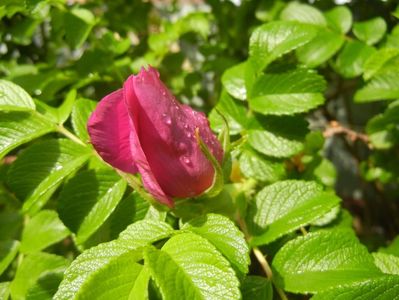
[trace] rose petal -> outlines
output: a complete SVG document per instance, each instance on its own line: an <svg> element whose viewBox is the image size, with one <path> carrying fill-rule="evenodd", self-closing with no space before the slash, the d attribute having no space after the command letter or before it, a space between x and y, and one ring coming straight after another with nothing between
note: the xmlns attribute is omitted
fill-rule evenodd
<svg viewBox="0 0 399 300"><path fill-rule="evenodd" d="M139 75L131 77L125 84L125 94L128 87L133 90L137 98L126 97L128 109L131 114L141 147L154 178L166 195L173 197L189 197L201 194L212 184L214 173L213 167L203 154L198 146L194 136L195 128L199 128L201 137L218 160L222 160L223 154L220 144L209 128L209 123L203 113L196 112L189 107L178 103L160 80L159 75L155 69L149 67L148 71L142 69ZM139 162L135 160L140 172Z"/></svg>
<svg viewBox="0 0 399 300"><path fill-rule="evenodd" d="M95 110L90 116L87 127L93 146L102 158L105 161L114 167L129 173L137 173L137 169L133 160L130 148L130 130L131 132L130 119L123 97L123 90L120 89L106 96L100 101Z"/></svg>
<svg viewBox="0 0 399 300"><path fill-rule="evenodd" d="M174 204L171 198L167 196L159 185L155 178L147 159L146 155L143 151L138 135L138 123L140 116L139 117L138 101L135 93L133 84L134 76L130 76L126 81L124 85L124 91L125 101L128 107L130 113L131 121L130 144L131 148L131 152L134 157L138 170L142 177L143 184L148 192L156 199L160 202L165 204L170 207L173 207Z"/></svg>

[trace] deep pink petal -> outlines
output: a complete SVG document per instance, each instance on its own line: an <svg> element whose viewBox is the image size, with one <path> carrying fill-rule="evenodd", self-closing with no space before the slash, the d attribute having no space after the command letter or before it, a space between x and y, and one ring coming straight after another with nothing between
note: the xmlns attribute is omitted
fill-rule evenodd
<svg viewBox="0 0 399 300"><path fill-rule="evenodd" d="M169 207L173 207L173 202L171 198L167 196L160 186L151 169L150 165L144 152L138 135L140 115L139 116L138 101L133 86L134 77L130 76L124 85L124 92L125 100L128 105L131 119L130 144L131 148L131 152L134 158L137 167L142 177L143 184L148 192L156 199L162 203L168 205ZM154 148L157 148L156 142L154 142Z"/></svg>
<svg viewBox="0 0 399 300"><path fill-rule="evenodd" d="M114 167L128 173L136 173L137 169L133 160L130 148L130 133L131 129L130 120L123 97L123 90L121 89L108 95L101 100L92 114L89 119L87 127L93 146L102 158L105 161Z"/></svg>
<svg viewBox="0 0 399 300"><path fill-rule="evenodd" d="M137 134L137 139L145 156L146 160L155 180L165 194L171 197L187 197L199 195L212 185L214 170L211 164L202 153L198 146L194 136L195 129L199 128L201 137L218 160L222 161L223 153L220 144L209 128L209 123L204 114L194 111L190 107L179 104L160 80L159 75L155 69L149 68L148 72L142 69L139 75L131 77L125 84L125 94L134 93L137 98L125 97ZM140 172L139 164L134 153L135 160Z"/></svg>

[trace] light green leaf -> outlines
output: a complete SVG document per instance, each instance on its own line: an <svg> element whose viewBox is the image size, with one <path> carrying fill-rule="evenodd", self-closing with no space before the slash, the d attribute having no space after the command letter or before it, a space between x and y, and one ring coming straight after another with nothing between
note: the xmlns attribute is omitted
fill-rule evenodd
<svg viewBox="0 0 399 300"><path fill-rule="evenodd" d="M343 49L339 54L336 61L335 68L343 77L348 78L352 78L361 75L363 72L363 67L365 63L372 54L376 51L373 47L369 46L362 42L358 41L347 41Z"/></svg>
<svg viewBox="0 0 399 300"><path fill-rule="evenodd" d="M58 116L58 124L62 124L68 119L70 115L77 96L77 92L75 89L71 89L73 90L70 90L66 96L66 97L62 104L57 108Z"/></svg>
<svg viewBox="0 0 399 300"><path fill-rule="evenodd" d="M18 111L10 112L6 112L0 111L0 159L4 157L8 152L21 145L45 134L57 130L54 124L40 116L34 112L22 112Z"/></svg>
<svg viewBox="0 0 399 300"><path fill-rule="evenodd" d="M395 255L377 252L372 254L376 265L383 273L390 274L399 275L399 257L395 256Z"/></svg>
<svg viewBox="0 0 399 300"><path fill-rule="evenodd" d="M382 48L372 54L364 64L364 72L363 77L365 80L369 80L371 78L375 75L384 70L393 68L397 69L399 65L399 49L395 48Z"/></svg>
<svg viewBox="0 0 399 300"><path fill-rule="evenodd" d="M343 286L339 286L320 293L311 298L313 300L354 300L352 299L361 300L389 300L396 299L399 294L399 276L389 275L376 278L365 279L365 280L352 284L344 284Z"/></svg>
<svg viewBox="0 0 399 300"><path fill-rule="evenodd" d="M355 102L359 102L360 103L377 101L382 100L390 100L399 98L399 73L396 71L388 71L374 76L370 81L365 84L365 86L357 90L354 97Z"/></svg>
<svg viewBox="0 0 399 300"><path fill-rule="evenodd" d="M225 299L232 300L241 298L239 288L239 283L227 260L205 239L193 233L182 233L173 237L165 243L161 250L150 248L145 251L145 264L149 269L153 278L159 287L163 296L163 300L176 299L216 299L220 300Z"/></svg>
<svg viewBox="0 0 399 300"><path fill-rule="evenodd" d="M149 286L150 274L148 269L145 265L136 279L132 288L128 299L131 300L139 299L148 300L149 298L149 294L148 290L149 290L148 284Z"/></svg>
<svg viewBox="0 0 399 300"><path fill-rule="evenodd" d="M243 62L228 69L224 72L221 79L224 87L229 94L234 97L241 100L246 100L247 94L245 82L246 62Z"/></svg>
<svg viewBox="0 0 399 300"><path fill-rule="evenodd" d="M389 105L383 114L379 114L370 119L367 124L366 131L369 137L371 142L376 149L389 149L393 147L399 143L399 129L396 124L399 124L399 101L395 101Z"/></svg>
<svg viewBox="0 0 399 300"><path fill-rule="evenodd" d="M114 210L117 205L122 198L126 187L126 182L117 175L114 171L102 170L97 171L89 170L80 173L69 181L61 192L58 204L58 211L61 219L68 228L76 234L76 240L80 245L89 238L107 219Z"/></svg>
<svg viewBox="0 0 399 300"><path fill-rule="evenodd" d="M35 105L32 99L28 93L23 89L19 86L9 81L4 80L0 80L0 110L35 110Z"/></svg>
<svg viewBox="0 0 399 300"><path fill-rule="evenodd" d="M111 242L101 244L90 249L84 252L73 261L70 267L66 270L64 278L53 300L69 300L76 299L78 293L84 285L87 282L94 276L103 276L95 274L100 274L121 257L131 252L138 254L140 251L136 252L139 248L168 237L173 233L173 229L167 224L163 222L152 220L143 220L130 225L125 231L121 233L120 238ZM97 282L101 285L104 282Z"/></svg>
<svg viewBox="0 0 399 300"><path fill-rule="evenodd" d="M276 282L287 291L298 293L316 293L333 287L337 287L344 284L349 284L375 277L382 276L380 270L374 265L373 258L350 230L332 230L330 231L320 231L313 233L309 233L305 236L299 237L289 242L282 247L276 255L273 261L274 274L276 275Z"/></svg>
<svg viewBox="0 0 399 300"><path fill-rule="evenodd" d="M246 149L242 151L239 159L239 163L240 169L244 176L248 178L253 178L260 181L273 182L277 181L285 176L285 168L283 162L275 159L266 157L250 149Z"/></svg>
<svg viewBox="0 0 399 300"><path fill-rule="evenodd" d="M276 117L268 116L266 120L262 125L262 128L257 129L253 129L248 132L248 143L256 150L266 155L279 158L291 156L303 150L305 136L307 132L307 124L302 117Z"/></svg>
<svg viewBox="0 0 399 300"><path fill-rule="evenodd" d="M13 240L10 240L6 241L0 241L0 275L4 272L13 260L17 254L19 249L20 243L17 241Z"/></svg>
<svg viewBox="0 0 399 300"><path fill-rule="evenodd" d="M8 184L20 199L24 199L23 211L31 214L35 214L43 207L54 192L64 179L83 165L91 155L90 149L66 139L53 139L34 144L28 148L22 153L11 167L8 174Z"/></svg>
<svg viewBox="0 0 399 300"><path fill-rule="evenodd" d="M251 244L256 245L260 245L267 244L286 234L291 232L316 220L328 212L339 203L340 199L334 195L322 191L321 186L314 182L290 180L281 181L265 187L256 196L254 204L249 206L248 211L248 219L249 227L255 236L251 239Z"/></svg>
<svg viewBox="0 0 399 300"><path fill-rule="evenodd" d="M0 282L0 299L4 299L5 300L9 299L9 295L10 293L9 288L10 282Z"/></svg>
<svg viewBox="0 0 399 300"><path fill-rule="evenodd" d="M29 255L25 257L21 264L18 268L15 276L10 286L10 288L12 299L19 300L25 299L26 294L30 287L33 286L40 276L46 273L56 273L62 271L66 268L69 263L65 258L58 256L46 253L42 253L38 252Z"/></svg>
<svg viewBox="0 0 399 300"><path fill-rule="evenodd" d="M362 22L355 22L353 26L353 32L356 37L360 40L368 44L368 45L372 45L376 43L381 40L385 33L387 28L387 25L385 21L382 17L378 17Z"/></svg>
<svg viewBox="0 0 399 300"><path fill-rule="evenodd" d="M337 31L337 32L345 34L346 33L351 29L352 23L353 20L351 11L345 6L338 6L328 11L324 14L328 23L329 26Z"/></svg>
<svg viewBox="0 0 399 300"><path fill-rule="evenodd" d="M266 74L259 77L252 89L249 100L250 107L257 112L267 115L288 115L305 112L318 106L324 102L323 92L326 86L323 77L312 71L298 69L290 72L273 74Z"/></svg>
<svg viewBox="0 0 399 300"><path fill-rule="evenodd" d="M249 253L249 248L245 240L244 235L234 224L231 220L224 216L215 214L208 214L205 216L201 216L183 225L182 230L188 230L205 238L210 242L241 272L245 274L248 272L248 266L250 262Z"/></svg>
<svg viewBox="0 0 399 300"><path fill-rule="evenodd" d="M257 299L268 300L273 300L273 289L271 281L264 277L258 276L247 276L244 280L241 285L241 289L243 300L253 300Z"/></svg>
<svg viewBox="0 0 399 300"><path fill-rule="evenodd" d="M20 250L22 253L26 253L37 252L51 245L60 241L66 237L69 233L68 229L64 225L59 219L57 214L55 211L47 210L43 210L34 216L25 226L22 233L22 237Z"/></svg>
<svg viewBox="0 0 399 300"><path fill-rule="evenodd" d="M317 32L313 25L301 24L296 22L282 21L276 21L274 22L270 22L255 29L250 38L250 58L253 65L257 67L257 70L261 70L267 66L271 62L283 55L305 44L314 38Z"/></svg>
<svg viewBox="0 0 399 300"><path fill-rule="evenodd" d="M399 236L396 236L395 239L393 239L387 247L381 248L378 249L378 252L390 254L394 255L399 257Z"/></svg>
<svg viewBox="0 0 399 300"><path fill-rule="evenodd" d="M103 267L100 272L94 273L82 286L75 298L81 300L85 299L89 300L94 299L98 300L119 299L128 299L136 280L140 274L143 268L144 267L136 262L142 259L142 251L130 251L118 257L108 264Z"/></svg>
<svg viewBox="0 0 399 300"><path fill-rule="evenodd" d="M316 67L325 62L338 52L338 51L342 46L344 42L344 36L327 29L320 28L315 38L308 43L301 47L296 50L296 54L299 61L305 65L310 68Z"/></svg>
<svg viewBox="0 0 399 300"><path fill-rule="evenodd" d="M97 103L94 101L82 98L76 100L74 104L72 109L71 122L74 130L78 137L82 140L86 142L90 140L87 130L87 122L90 115L95 108Z"/></svg>
<svg viewBox="0 0 399 300"><path fill-rule="evenodd" d="M219 101L215 107L211 112L209 118L211 125L212 129L218 132L222 131L225 125L225 122L219 112L225 117L229 126L229 130L232 135L240 133L245 127L248 121L247 116L247 110L244 104L235 100L228 95L225 91L222 91Z"/></svg>
<svg viewBox="0 0 399 300"><path fill-rule="evenodd" d="M322 13L316 8L312 6L306 4L302 4L298 2L290 2L280 14L280 19L288 21L297 21L301 23L311 24L321 26L326 26L327 24L326 20Z"/></svg>
<svg viewBox="0 0 399 300"><path fill-rule="evenodd" d="M86 9L82 8L76 8L76 7L66 13L64 17L64 24L66 40L71 48L79 48L87 38L91 30L95 23L95 18L92 12Z"/></svg>

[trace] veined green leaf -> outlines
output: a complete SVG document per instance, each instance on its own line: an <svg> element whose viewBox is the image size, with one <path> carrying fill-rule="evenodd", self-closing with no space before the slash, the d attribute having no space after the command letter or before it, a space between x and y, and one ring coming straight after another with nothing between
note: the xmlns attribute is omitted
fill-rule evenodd
<svg viewBox="0 0 399 300"><path fill-rule="evenodd" d="M370 81L365 84L365 86L356 91L354 98L355 101L360 103L367 102L371 102L381 100L388 100L397 99L399 96L399 75L397 71L388 71L374 76Z"/></svg>
<svg viewBox="0 0 399 300"><path fill-rule="evenodd" d="M118 176L115 172L106 170L97 170L99 171L88 170L80 173L69 181L61 192L58 204L58 211L61 219L68 228L76 234L76 241L80 244L87 240L105 221L108 218L122 198L126 187L126 182Z"/></svg>
<svg viewBox="0 0 399 300"><path fill-rule="evenodd" d="M26 294L28 290L38 279L41 275L45 273L58 272L62 271L68 266L69 262L65 258L58 256L46 253L42 253L38 252L29 255L25 257L21 264L18 268L15 276L10 286L11 295L13 299L20 300L25 299Z"/></svg>
<svg viewBox="0 0 399 300"><path fill-rule="evenodd" d="M10 292L9 289L10 282L0 282L0 298L3 299L8 299L9 297Z"/></svg>
<svg viewBox="0 0 399 300"><path fill-rule="evenodd" d="M246 242L243 234L234 224L231 220L224 216L215 214L208 214L208 215L196 218L185 224L182 228L193 232L205 238L210 242L240 271L245 274L248 272L248 266L250 262L249 253L249 248Z"/></svg>
<svg viewBox="0 0 399 300"><path fill-rule="evenodd" d="M17 254L19 249L20 244L18 241L12 240L9 240L5 241L0 241L0 275L4 272L13 260Z"/></svg>
<svg viewBox="0 0 399 300"><path fill-rule="evenodd" d="M60 283L62 281L64 270L58 270L55 272L49 272L51 273L44 272L32 286L28 290L26 294L26 300L52 300L54 295L55 294Z"/></svg>
<svg viewBox="0 0 399 300"><path fill-rule="evenodd" d="M330 288L361 281L380 276L382 274L374 264L373 258L368 252L366 248L358 241L353 233L347 230L333 230L329 231L324 230L313 233L309 233L305 236L299 237L289 242L282 247L276 255L273 261L274 274L276 275L276 282L283 288L288 291L296 293L316 293Z"/></svg>
<svg viewBox="0 0 399 300"><path fill-rule="evenodd" d="M123 232L122 232L119 239L106 243L101 244L85 251L74 260L69 268L66 270L64 278L53 300L66 300L77 299L78 294L84 287L86 283L92 285L93 283L87 283L91 281L91 278L99 278L106 275L108 269L113 267L111 266L115 261L117 265L119 258L125 255L129 256L130 254L140 256L142 252L138 250L139 248L168 237L173 233L173 229L167 224L163 222L152 220L142 220L131 225ZM104 284L104 281L97 282L98 286ZM104 272L104 275L100 274Z"/></svg>
<svg viewBox="0 0 399 300"><path fill-rule="evenodd" d="M399 49L395 48L382 48L372 54L364 64L364 69L363 77L366 81L370 79L375 75L387 69L392 70L390 69L396 70L399 66Z"/></svg>
<svg viewBox="0 0 399 300"><path fill-rule="evenodd" d="M268 300L273 300L273 289L272 284L270 280L264 277L258 276L247 276L244 280L241 285L241 289L243 300L253 300L257 299Z"/></svg>
<svg viewBox="0 0 399 300"><path fill-rule="evenodd" d="M59 219L57 214L55 211L47 210L43 210L34 216L25 226L22 233L22 237L20 250L22 253L26 253L37 252L65 238L69 233L68 229L64 225Z"/></svg>
<svg viewBox="0 0 399 300"><path fill-rule="evenodd" d="M280 19L288 21L297 21L301 23L311 24L321 26L326 26L327 24L326 20L321 11L314 7L310 5L304 4L297 2L290 2L280 14Z"/></svg>
<svg viewBox="0 0 399 300"><path fill-rule="evenodd" d="M70 47L75 48L80 47L87 38L91 30L95 23L95 17L92 12L86 9L82 8L74 8L67 12L64 17L64 25L66 32L66 40Z"/></svg>
<svg viewBox="0 0 399 300"><path fill-rule="evenodd" d="M246 100L247 94L245 82L246 62L243 62L228 69L224 72L221 79L224 87L229 94L234 97L241 100Z"/></svg>
<svg viewBox="0 0 399 300"><path fill-rule="evenodd" d="M323 192L321 186L314 182L287 180L268 185L256 195L255 203L248 208L248 221L249 227L255 235L251 240L251 244L256 245L260 245L267 244L286 234L291 232L316 220L328 212L339 203L340 199L334 195Z"/></svg>
<svg viewBox="0 0 399 300"><path fill-rule="evenodd" d="M151 275L159 287L164 300L175 299L190 299L194 300L199 299L226 299L230 300L242 298L238 289L239 283L227 260L218 252L212 244L205 239L193 233L183 233L175 236L167 241L160 251L154 248L148 248L145 252L145 265L149 268Z"/></svg>
<svg viewBox="0 0 399 300"><path fill-rule="evenodd" d="M20 111L6 112L0 111L0 159L4 157L8 152L21 145L45 134L57 130L54 124L34 112L24 112Z"/></svg>
<svg viewBox="0 0 399 300"><path fill-rule="evenodd" d="M257 67L257 70L262 70L271 62L283 55L305 44L314 38L317 32L313 25L301 24L296 22L284 21L275 21L263 25L254 30L250 39L250 58L253 65Z"/></svg>
<svg viewBox="0 0 399 300"><path fill-rule="evenodd" d="M72 110L71 121L74 130L77 135L81 140L86 142L90 140L87 130L87 122L90 115L95 108L97 103L94 101L82 98L75 100Z"/></svg>
<svg viewBox="0 0 399 300"><path fill-rule="evenodd" d="M42 208L57 188L66 177L84 164L91 155L90 149L66 139L53 139L34 144L28 148L22 153L11 167L8 174L8 184L20 199L24 199L23 211L34 214Z"/></svg>
<svg viewBox="0 0 399 300"><path fill-rule="evenodd" d="M341 286L336 287L320 293L311 298L313 300L354 300L352 299L361 300L389 300L396 299L399 292L399 276L391 275L381 276L381 277L366 279L362 281L351 284L345 284Z"/></svg>
<svg viewBox="0 0 399 300"><path fill-rule="evenodd" d="M250 94L249 101L250 107L257 112L267 115L288 115L298 113L305 112L318 106L324 102L324 98L322 94L326 85L323 77L314 72L305 70L297 70L284 73L270 74L261 75L255 83Z"/></svg>
<svg viewBox="0 0 399 300"><path fill-rule="evenodd" d="M399 257L391 254L377 252L372 254L376 265L382 272L386 274L390 274L399 275Z"/></svg>
<svg viewBox="0 0 399 300"><path fill-rule="evenodd" d="M9 81L4 80L0 80L0 110L35 110L35 105L32 99L28 93L23 89L19 86Z"/></svg>

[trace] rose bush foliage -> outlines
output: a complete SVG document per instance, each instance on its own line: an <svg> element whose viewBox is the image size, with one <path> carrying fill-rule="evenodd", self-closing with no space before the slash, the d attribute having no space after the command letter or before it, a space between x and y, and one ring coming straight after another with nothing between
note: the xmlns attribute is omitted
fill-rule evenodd
<svg viewBox="0 0 399 300"><path fill-rule="evenodd" d="M398 166L399 30L397 23L399 12L396 1L349 1L343 6L331 1L186 1L170 4L163 1L2 1L0 8L0 299L184 299L393 299L398 296L399 268Z"/></svg>

